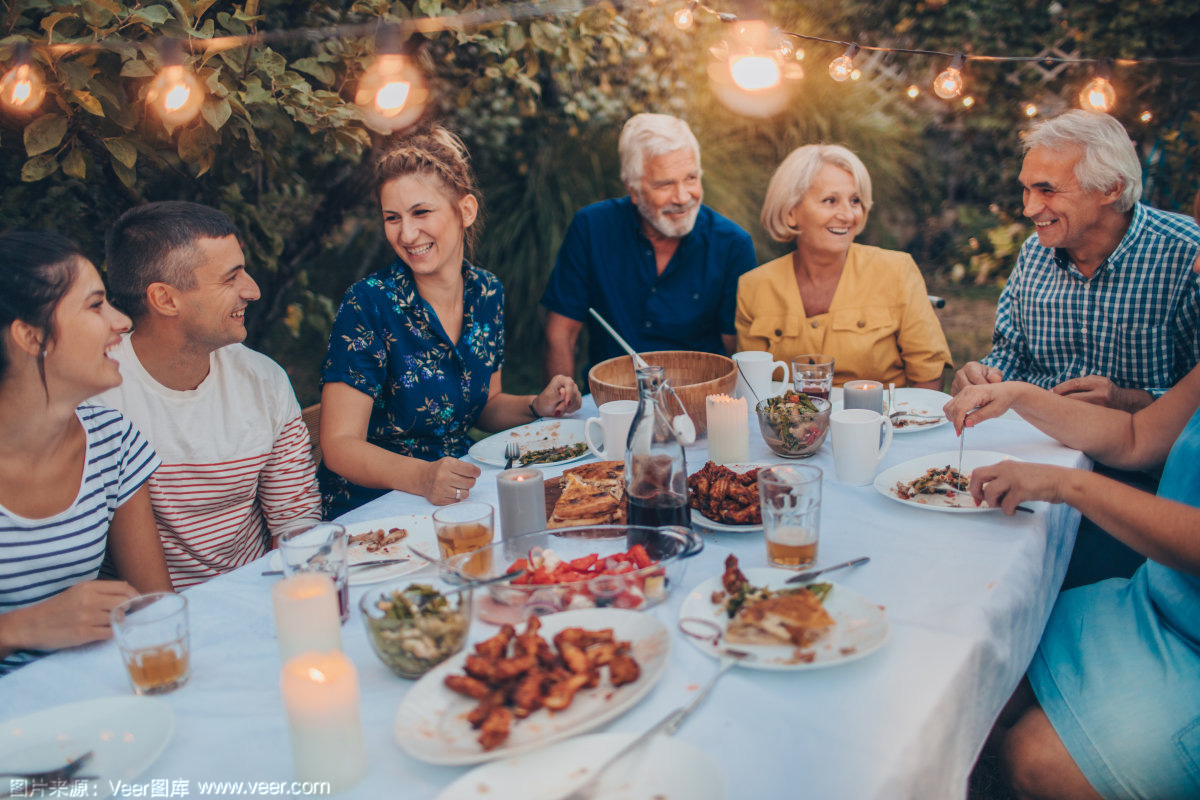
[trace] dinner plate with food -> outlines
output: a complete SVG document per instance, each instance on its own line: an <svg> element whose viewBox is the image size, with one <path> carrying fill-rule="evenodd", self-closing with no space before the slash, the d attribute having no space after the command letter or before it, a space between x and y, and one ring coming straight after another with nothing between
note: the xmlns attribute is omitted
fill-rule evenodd
<svg viewBox="0 0 1200 800"><path fill-rule="evenodd" d="M515 627L504 625L498 633L437 666L416 682L405 696L395 717L394 734L398 745L412 757L433 764L460 765L479 763L527 752L598 727L630 709L645 696L664 673L670 654L670 637L666 628L654 616L621 609L598 608L569 611L531 619Z"/></svg>
<svg viewBox="0 0 1200 800"><path fill-rule="evenodd" d="M902 387L895 390L896 407L886 409L889 415L896 411L902 414L893 420L893 429L896 434L905 434L939 428L949 423L942 410L946 403L951 401L951 396L939 391L908 387Z"/></svg>
<svg viewBox="0 0 1200 800"><path fill-rule="evenodd" d="M961 458L962 470L958 471L959 451L953 450L920 457L889 468L876 476L874 486L878 492L888 498L904 504L935 511L954 513L980 513L998 510L985 504L977 505L968 490L971 471L1004 460L1022 460L997 451L964 450Z"/></svg>
<svg viewBox="0 0 1200 800"><path fill-rule="evenodd" d="M469 448L468 454L477 461L494 466L504 467L507 460L505 453L507 444L516 441L520 450L520 458L514 462L514 466L541 466L578 461L590 455L584 437L585 421L575 419L556 419L546 418L498 433L477 442Z"/></svg>
<svg viewBox="0 0 1200 800"><path fill-rule="evenodd" d="M765 463L740 463L720 465L710 461L688 478L689 504L692 510L691 519L694 526L715 532L734 533L750 533L763 531L757 475L759 470L770 465Z"/></svg>
<svg viewBox="0 0 1200 800"><path fill-rule="evenodd" d="M349 567L349 580L351 585L365 585L389 580L415 571L426 565L423 560L414 556L408 549L410 542L427 551L438 549L431 516L427 514L413 514L345 524L348 540L347 560ZM272 551L269 561L271 569L278 570L283 569L279 551ZM380 562L379 566L372 566L372 562Z"/></svg>
<svg viewBox="0 0 1200 800"><path fill-rule="evenodd" d="M786 583L796 572L771 568L740 568L735 555L728 556L724 575L711 577L690 591L680 607L680 626L691 643L705 653L717 658L732 650L744 655L737 660L739 666L767 670L805 670L839 665L862 658L880 648L889 636L889 625L883 608L844 586L829 582L815 582L801 586Z"/></svg>

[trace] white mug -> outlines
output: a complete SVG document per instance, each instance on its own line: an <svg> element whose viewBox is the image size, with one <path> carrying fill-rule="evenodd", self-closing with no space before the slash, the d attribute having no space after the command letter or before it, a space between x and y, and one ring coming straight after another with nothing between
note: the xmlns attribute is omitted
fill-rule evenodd
<svg viewBox="0 0 1200 800"><path fill-rule="evenodd" d="M624 460L626 444L630 427L638 407L638 402L631 400L616 400L599 405L599 417L589 418L585 424L585 440L591 453L602 459L613 460ZM592 437L592 428L593 422L601 428L603 449L598 448Z"/></svg>
<svg viewBox="0 0 1200 800"><path fill-rule="evenodd" d="M744 397L752 404L772 396L772 379L777 369L783 369L783 381L786 385L790 380L790 369L786 362L773 359L770 353L762 351L741 351L731 356L738 366L738 378L734 398Z"/></svg>
<svg viewBox="0 0 1200 800"><path fill-rule="evenodd" d="M864 485L872 483L879 463L892 443L893 429L888 417L869 409L844 409L833 412L830 417L830 423L836 479L840 482L855 485Z"/></svg>

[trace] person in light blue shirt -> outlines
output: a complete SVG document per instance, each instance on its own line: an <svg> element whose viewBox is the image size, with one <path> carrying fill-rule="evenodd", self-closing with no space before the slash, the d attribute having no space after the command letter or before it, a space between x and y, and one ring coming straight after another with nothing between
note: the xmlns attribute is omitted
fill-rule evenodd
<svg viewBox="0 0 1200 800"><path fill-rule="evenodd" d="M585 323L588 327L588 367L624 352L590 315L587 308L595 308L636 351L688 350L727 354L736 350L735 308L738 278L757 264L751 237L740 226L703 205L699 144L684 121L662 114L638 114L625 123L619 141L622 180L629 195L589 205L577 213L567 232L541 302L547 308L545 375L574 375L577 339Z"/></svg>

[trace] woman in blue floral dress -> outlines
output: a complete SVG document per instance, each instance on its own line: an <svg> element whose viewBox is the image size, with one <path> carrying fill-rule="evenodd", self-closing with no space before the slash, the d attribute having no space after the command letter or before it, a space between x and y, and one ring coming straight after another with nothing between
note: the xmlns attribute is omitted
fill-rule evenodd
<svg viewBox="0 0 1200 800"><path fill-rule="evenodd" d="M322 376L321 441L323 460L319 473L325 515L330 519L394 489L421 495L434 504L447 504L466 498L481 470L461 459L470 444L466 433L473 426L492 432L578 409L582 398L572 378L558 375L537 396L516 396L501 391L501 373L504 357L503 289L497 277L466 262L464 252L478 234L479 196L463 142L442 127L415 131L390 145L376 166L376 184L386 235L398 258L389 267L353 284L346 293L334 323Z"/></svg>

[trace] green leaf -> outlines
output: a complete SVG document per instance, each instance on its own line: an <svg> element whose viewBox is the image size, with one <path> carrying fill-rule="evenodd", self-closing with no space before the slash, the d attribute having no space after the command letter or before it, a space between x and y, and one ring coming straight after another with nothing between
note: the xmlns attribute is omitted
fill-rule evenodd
<svg viewBox="0 0 1200 800"><path fill-rule="evenodd" d="M118 161L114 160L109 163L120 181L127 187L133 188L137 181L137 174L135 170L125 165Z"/></svg>
<svg viewBox="0 0 1200 800"><path fill-rule="evenodd" d="M207 131L201 126L194 126L181 131L177 145L177 151L181 160L186 164L193 165L201 160L204 151L208 146L210 141Z"/></svg>
<svg viewBox="0 0 1200 800"><path fill-rule="evenodd" d="M123 13L121 7L113 0L86 0L85 5L97 6L109 12L116 17L120 17Z"/></svg>
<svg viewBox="0 0 1200 800"><path fill-rule="evenodd" d="M249 104L269 103L273 101L273 96L263 88L261 81L256 78L250 78L245 81L245 90L240 94L244 103Z"/></svg>
<svg viewBox="0 0 1200 800"><path fill-rule="evenodd" d="M96 73L88 65L77 59L65 59L59 62L58 71L59 75L70 89L78 91L84 90Z"/></svg>
<svg viewBox="0 0 1200 800"><path fill-rule="evenodd" d="M137 160L138 152L135 146L128 139L120 138L103 139L104 145L117 162L130 169L133 168Z"/></svg>
<svg viewBox="0 0 1200 800"><path fill-rule="evenodd" d="M320 63L316 58L309 57L297 60L291 64L293 69L306 73L316 78L326 84L331 85L336 82L336 74L332 68L325 64Z"/></svg>
<svg viewBox="0 0 1200 800"><path fill-rule="evenodd" d="M155 5L136 9L130 16L132 18L140 20L152 26L164 25L171 17L170 11L166 7Z"/></svg>
<svg viewBox="0 0 1200 800"><path fill-rule="evenodd" d="M228 101L224 99L214 99L210 97L204 104L201 110L201 114L214 131L218 131L229 119L232 113L230 105Z"/></svg>
<svg viewBox="0 0 1200 800"><path fill-rule="evenodd" d="M146 78L154 77L155 73L149 64L142 60L134 58L127 61L123 64L120 74L123 77Z"/></svg>
<svg viewBox="0 0 1200 800"><path fill-rule="evenodd" d="M94 116L103 117L105 116L104 112L99 100L89 92L83 91L77 91L72 93L73 97L83 108Z"/></svg>
<svg viewBox="0 0 1200 800"><path fill-rule="evenodd" d="M441 14L443 9L442 0L418 0L418 9L424 14L428 16L437 16Z"/></svg>
<svg viewBox="0 0 1200 800"><path fill-rule="evenodd" d="M34 156L41 154L56 147L62 142L67 130L67 118L57 115L45 115L31 122L24 130L24 142L27 155ZM30 180L39 180L42 176Z"/></svg>
<svg viewBox="0 0 1200 800"><path fill-rule="evenodd" d="M26 182L36 182L54 173L58 168L57 158L52 154L43 154L27 160L21 169L21 181Z"/></svg>
<svg viewBox="0 0 1200 800"><path fill-rule="evenodd" d="M61 162L61 166L64 173L71 177L81 180L86 180L87 163L81 148L74 147Z"/></svg>
<svg viewBox="0 0 1200 800"><path fill-rule="evenodd" d="M57 23L64 19L75 15L74 11L63 11L54 13L47 16L41 20L41 28L47 32L47 39L52 39L53 29Z"/></svg>

